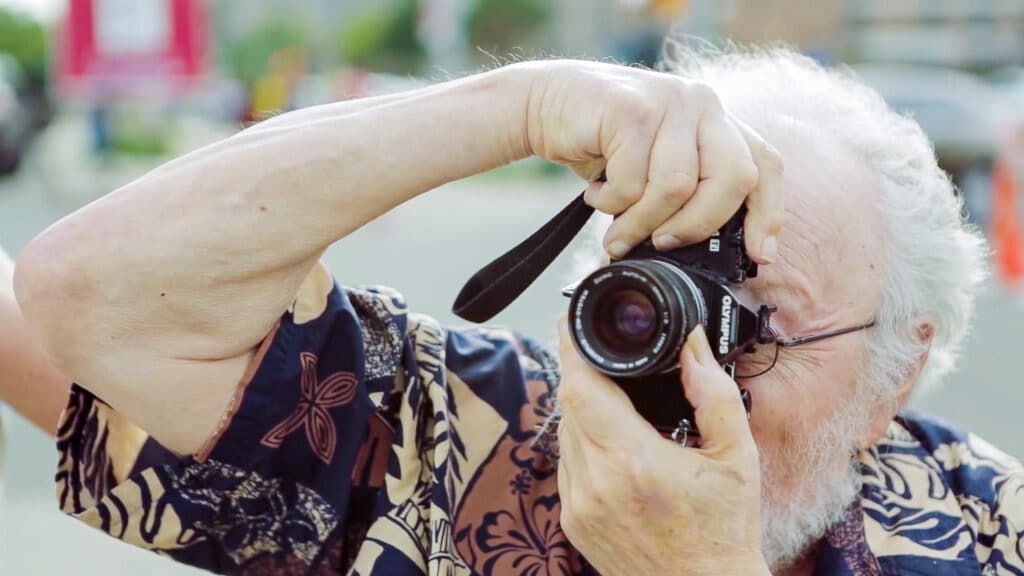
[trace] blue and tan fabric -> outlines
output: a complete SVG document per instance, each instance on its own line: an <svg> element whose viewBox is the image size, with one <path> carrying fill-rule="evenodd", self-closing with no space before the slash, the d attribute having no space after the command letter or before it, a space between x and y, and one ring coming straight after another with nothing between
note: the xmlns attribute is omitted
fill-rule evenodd
<svg viewBox="0 0 1024 576"><path fill-rule="evenodd" d="M86 390L75 387L59 428L58 498L63 511L121 540L214 572L261 575L336 574L387 576L495 574L542 576L595 574L560 530L555 464L549 450L534 441L547 413L558 372L554 356L533 341L506 331L482 328L446 329L428 317L408 313L400 296L386 289L343 290L319 267L261 348L217 434L199 455L177 458ZM919 415L903 415L892 423L886 440L861 456L864 484L861 498L821 544L816 573L832 575L921 574L1024 574L1021 528L1024 524L1024 469L981 440Z"/></svg>

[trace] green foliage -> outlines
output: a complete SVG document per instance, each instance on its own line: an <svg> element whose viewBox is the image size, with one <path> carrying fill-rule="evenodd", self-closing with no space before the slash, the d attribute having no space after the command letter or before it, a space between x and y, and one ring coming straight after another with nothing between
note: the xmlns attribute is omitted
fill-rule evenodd
<svg viewBox="0 0 1024 576"><path fill-rule="evenodd" d="M474 47L478 47L501 54L528 43L533 35L545 24L550 15L550 3L543 0L478 0L469 15L468 21L470 45Z"/></svg>
<svg viewBox="0 0 1024 576"><path fill-rule="evenodd" d="M259 27L226 47L226 61L232 75L246 83L253 83L263 75L268 61L273 54L285 48L303 45L307 36L305 26L286 18L275 17L267 20Z"/></svg>
<svg viewBox="0 0 1024 576"><path fill-rule="evenodd" d="M398 0L397 5L375 7L354 18L340 33L337 44L339 59L344 63L376 71L400 74L413 74L420 71L425 62L425 50L417 34L417 24L419 12L418 0Z"/></svg>
<svg viewBox="0 0 1024 576"><path fill-rule="evenodd" d="M48 39L47 32L43 25L22 13L0 7L0 53L6 53L11 55L33 82L38 82L45 78L48 62Z"/></svg>

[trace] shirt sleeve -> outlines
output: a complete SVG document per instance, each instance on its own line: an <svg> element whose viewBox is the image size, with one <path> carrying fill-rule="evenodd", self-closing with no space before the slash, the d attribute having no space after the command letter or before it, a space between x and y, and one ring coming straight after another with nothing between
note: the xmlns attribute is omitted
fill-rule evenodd
<svg viewBox="0 0 1024 576"><path fill-rule="evenodd" d="M957 532L948 528L944 534L936 528L913 537L924 547L934 547L945 540L949 543L943 552L948 556L957 555L980 567L983 575L1024 575L1024 465L978 436L931 417L910 411L902 413L899 420L925 448L941 476L941 480L920 488L920 492L927 495L926 503L948 495L955 498L964 527L969 531L973 545L970 549L948 538Z"/></svg>
<svg viewBox="0 0 1024 576"><path fill-rule="evenodd" d="M58 429L59 468L56 478L59 503L64 512L118 539L216 573L277 574L344 573L369 519L368 503L380 486L386 453L371 446L394 425L380 408L393 390L401 361L406 325L405 305L397 295L385 290L342 291L321 265L305 281L294 303L261 346L216 434L198 455L177 457L88 391L75 385Z"/></svg>

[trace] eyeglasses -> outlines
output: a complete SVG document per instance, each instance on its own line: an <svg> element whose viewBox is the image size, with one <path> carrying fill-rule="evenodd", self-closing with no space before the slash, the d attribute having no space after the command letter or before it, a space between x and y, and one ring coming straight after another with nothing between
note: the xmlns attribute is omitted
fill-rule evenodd
<svg viewBox="0 0 1024 576"><path fill-rule="evenodd" d="M735 378L753 378L765 374L773 368L778 360L780 347L791 348L867 329L874 326L876 322L872 321L866 324L809 335L787 338L775 337L765 344L757 343L750 345L753 349L737 356L736 363ZM770 329L773 335L777 333Z"/></svg>

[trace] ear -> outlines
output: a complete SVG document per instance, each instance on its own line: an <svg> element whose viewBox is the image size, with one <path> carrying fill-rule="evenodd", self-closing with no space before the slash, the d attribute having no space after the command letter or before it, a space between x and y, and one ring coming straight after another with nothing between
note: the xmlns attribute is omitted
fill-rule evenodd
<svg viewBox="0 0 1024 576"><path fill-rule="evenodd" d="M907 371L902 382L894 383L899 389L897 393L893 398L880 401L871 411L869 425L859 440L858 448L865 449L873 446L884 437L892 420L909 399L928 359L934 333L934 322L929 318L921 318L915 323L914 336L922 351L914 363Z"/></svg>

